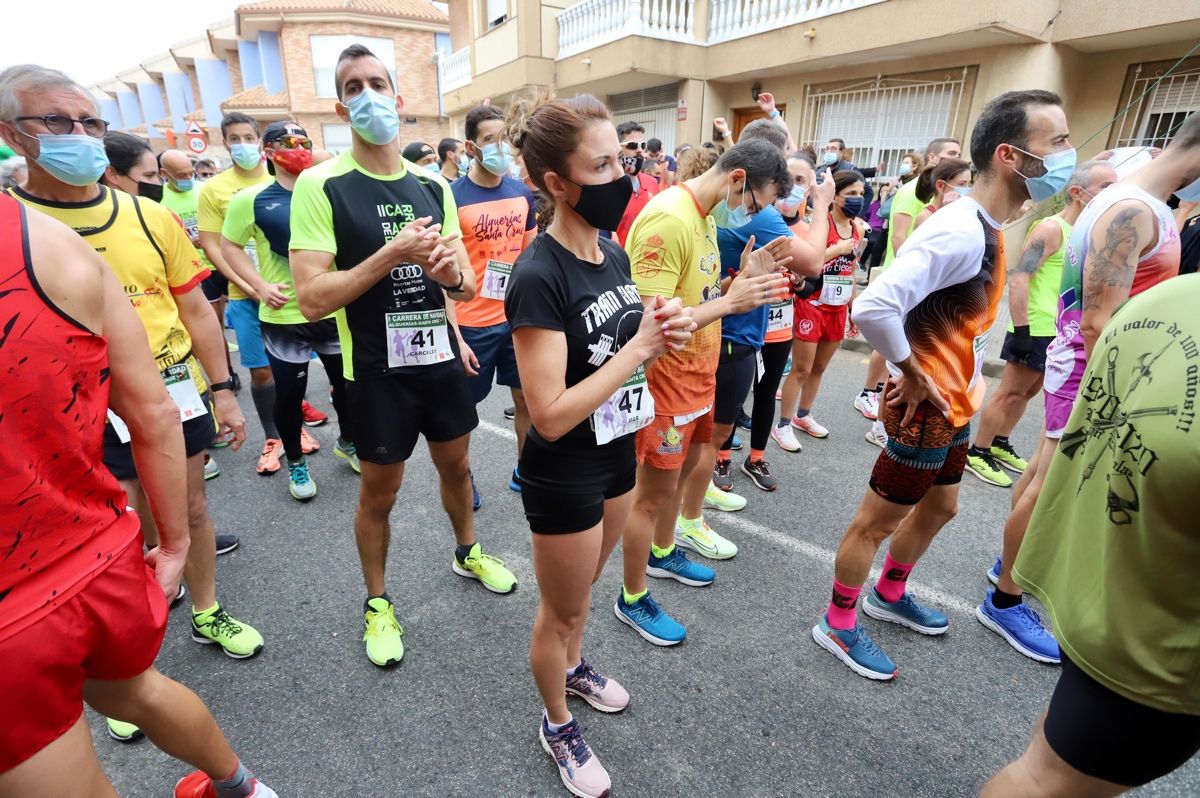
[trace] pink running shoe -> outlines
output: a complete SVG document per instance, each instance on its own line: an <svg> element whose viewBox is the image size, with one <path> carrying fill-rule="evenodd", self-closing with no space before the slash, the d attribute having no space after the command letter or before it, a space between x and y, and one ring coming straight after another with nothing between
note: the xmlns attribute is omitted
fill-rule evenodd
<svg viewBox="0 0 1200 798"><path fill-rule="evenodd" d="M628 692L616 681L605 677L596 672L589 662L581 659L581 664L575 673L566 678L566 693L582 698L593 708L601 712L612 713L620 712L628 706L630 699Z"/></svg>
<svg viewBox="0 0 1200 798"><path fill-rule="evenodd" d="M539 738L544 750L554 758L564 785L572 794L581 798L608 798L611 788L610 777L583 737L583 729L577 719L573 719L557 733L549 732L544 718L539 727Z"/></svg>

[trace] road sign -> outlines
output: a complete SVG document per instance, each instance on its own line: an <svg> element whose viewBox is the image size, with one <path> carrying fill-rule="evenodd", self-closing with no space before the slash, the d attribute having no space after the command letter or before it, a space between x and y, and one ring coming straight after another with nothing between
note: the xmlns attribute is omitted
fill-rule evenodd
<svg viewBox="0 0 1200 798"><path fill-rule="evenodd" d="M203 155L207 150L208 146L203 129L194 121L190 121L186 130L187 146L189 151L197 155Z"/></svg>

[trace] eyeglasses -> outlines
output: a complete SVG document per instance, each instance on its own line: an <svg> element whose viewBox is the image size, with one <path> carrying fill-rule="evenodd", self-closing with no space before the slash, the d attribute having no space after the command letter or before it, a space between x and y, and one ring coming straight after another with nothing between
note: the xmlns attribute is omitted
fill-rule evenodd
<svg viewBox="0 0 1200 798"><path fill-rule="evenodd" d="M645 150L645 142L633 141L629 141L622 145L624 149L632 151L639 150Z"/></svg>
<svg viewBox="0 0 1200 798"><path fill-rule="evenodd" d="M301 149L312 150L313 146L311 140L305 137L296 135L285 135L277 140L279 149Z"/></svg>
<svg viewBox="0 0 1200 798"><path fill-rule="evenodd" d="M762 207L757 198L753 189L748 189L751 196L752 206L748 211L752 215L756 214L762 210Z"/></svg>
<svg viewBox="0 0 1200 798"><path fill-rule="evenodd" d="M51 134L63 135L72 133L77 122L83 129L84 133L95 138L103 138L109 127L109 123L97 117L87 117L76 119L63 115L54 114L37 116L19 116L14 118L14 122L30 121L39 120Z"/></svg>

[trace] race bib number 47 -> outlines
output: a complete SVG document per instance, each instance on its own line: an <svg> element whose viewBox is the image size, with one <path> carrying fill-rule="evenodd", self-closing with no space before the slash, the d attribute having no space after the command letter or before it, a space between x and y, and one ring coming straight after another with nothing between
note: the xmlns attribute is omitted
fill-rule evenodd
<svg viewBox="0 0 1200 798"><path fill-rule="evenodd" d="M386 334L389 367L400 367L431 365L455 359L450 342L445 310L386 313Z"/></svg>
<svg viewBox="0 0 1200 798"><path fill-rule="evenodd" d="M626 381L610 398L593 413L592 424L598 445L603 445L615 439L635 432L650 424L653 420L655 407L653 398L648 387L644 367L639 365L638 369Z"/></svg>

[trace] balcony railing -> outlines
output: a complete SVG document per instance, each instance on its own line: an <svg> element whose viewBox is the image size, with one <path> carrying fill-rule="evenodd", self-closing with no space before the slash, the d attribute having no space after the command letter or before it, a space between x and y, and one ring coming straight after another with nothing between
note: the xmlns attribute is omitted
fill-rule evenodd
<svg viewBox="0 0 1200 798"><path fill-rule="evenodd" d="M471 49L467 47L449 55L438 59L439 86L442 93L448 92L471 83Z"/></svg>
<svg viewBox="0 0 1200 798"><path fill-rule="evenodd" d="M710 18L708 43L717 43L770 30L774 30L885 1L881 0L710 0Z"/></svg>
<svg viewBox="0 0 1200 798"><path fill-rule="evenodd" d="M694 42L694 0L584 0L558 13L559 31L559 48L557 57L561 59L624 37L635 35L684 42Z"/></svg>

